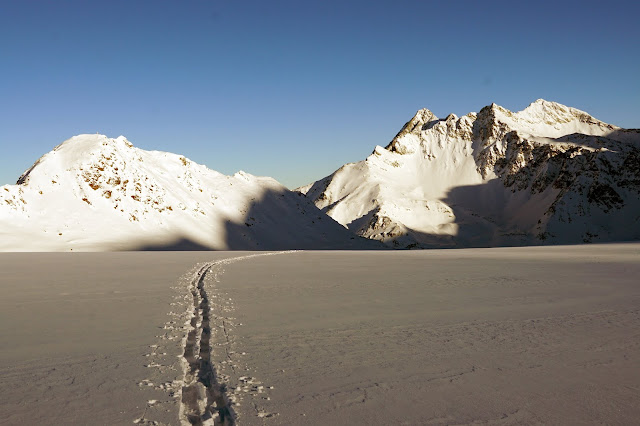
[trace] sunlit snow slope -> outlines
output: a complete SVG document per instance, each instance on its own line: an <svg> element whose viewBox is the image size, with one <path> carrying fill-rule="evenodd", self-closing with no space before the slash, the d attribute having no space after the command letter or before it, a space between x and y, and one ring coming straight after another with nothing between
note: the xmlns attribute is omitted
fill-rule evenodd
<svg viewBox="0 0 640 426"><path fill-rule="evenodd" d="M459 118L452 114L440 120L427 109L418 111L386 148L377 147L365 161L345 165L328 177L298 189L336 220L359 235L383 241L395 247L454 247L547 244L635 240L640 238L640 131L623 129L600 121L582 111L552 102L537 100L524 110L514 113L494 104Z"/></svg>
<svg viewBox="0 0 640 426"><path fill-rule="evenodd" d="M41 158L19 179L17 185L0 186L0 250L58 251L63 250L212 249L285 249L368 248L370 242L352 234L320 211L305 197L290 191L271 178L257 177L241 172L231 176L223 175L175 154L137 149L124 136L114 139L98 134L74 136Z"/></svg>

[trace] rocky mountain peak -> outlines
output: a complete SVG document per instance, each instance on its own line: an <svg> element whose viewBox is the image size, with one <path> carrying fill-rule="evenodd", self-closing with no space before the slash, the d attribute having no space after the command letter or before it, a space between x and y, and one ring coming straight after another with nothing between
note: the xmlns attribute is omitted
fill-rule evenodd
<svg viewBox="0 0 640 426"><path fill-rule="evenodd" d="M540 98L523 110L515 113L493 103L481 109L477 114L471 113L459 118L452 114L440 120L427 110L420 110L402 129L388 146L386 152L378 150L366 161L345 166L312 186L333 189L320 195L313 191L308 193L317 205L342 224L360 235L381 240L395 247L476 246L595 242L640 238L638 217L640 213L640 132L621 128L599 121L584 111Z"/></svg>
<svg viewBox="0 0 640 426"><path fill-rule="evenodd" d="M406 123L386 148L391 151L396 150L395 142L407 134L418 134L431 122L437 120L437 117L428 109L424 108L417 111L415 115Z"/></svg>

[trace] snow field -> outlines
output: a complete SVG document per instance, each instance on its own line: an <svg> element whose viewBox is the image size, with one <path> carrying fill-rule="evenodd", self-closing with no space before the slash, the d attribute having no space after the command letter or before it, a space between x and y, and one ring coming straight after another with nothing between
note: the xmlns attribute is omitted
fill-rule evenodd
<svg viewBox="0 0 640 426"><path fill-rule="evenodd" d="M214 381L238 424L370 424L567 423L632 423L640 414L636 385L639 375L640 297L640 249L637 243L600 245L489 249L362 252L292 252L268 256L263 253L220 252L158 253L16 253L0 255L0 339L11 344L0 347L0 411L6 424L176 424L198 411L202 424L220 423L220 406L205 382L202 367L209 363Z"/></svg>

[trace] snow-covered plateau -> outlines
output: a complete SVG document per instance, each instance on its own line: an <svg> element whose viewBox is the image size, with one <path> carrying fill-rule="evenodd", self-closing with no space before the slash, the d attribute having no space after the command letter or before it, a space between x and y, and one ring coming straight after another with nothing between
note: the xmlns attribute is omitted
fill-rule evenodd
<svg viewBox="0 0 640 426"><path fill-rule="evenodd" d="M291 248L311 249L376 247L378 243L355 236L316 208L307 198L287 189L272 178L255 176L242 172L228 177L176 154L138 149L122 136L115 139L96 134L75 136L64 142L42 157L20 177L16 185L0 186L0 251L84 251L164 249L236 249L261 250Z"/></svg>
<svg viewBox="0 0 640 426"><path fill-rule="evenodd" d="M429 247L474 247L580 243L640 240L640 130L628 130L600 121L580 110L539 99L517 114L495 104L461 117L451 114L442 120L426 109L420 110L385 148L379 146L363 161L345 165L331 175L299 189L327 214L356 234L381 241L398 248Z"/></svg>

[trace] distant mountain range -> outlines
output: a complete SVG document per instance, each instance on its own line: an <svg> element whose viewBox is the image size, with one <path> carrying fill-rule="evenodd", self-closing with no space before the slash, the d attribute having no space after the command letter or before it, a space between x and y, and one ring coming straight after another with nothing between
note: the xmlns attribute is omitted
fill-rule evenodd
<svg viewBox="0 0 640 426"><path fill-rule="evenodd" d="M378 147L363 161L345 165L328 177L298 189L330 216L358 235L377 240L398 248L514 246L540 244L567 244L640 239L640 131L623 129L600 121L582 111L552 102L538 100L516 114L494 104L459 118L452 114L441 120L427 109L420 110L402 129L386 148Z"/></svg>
<svg viewBox="0 0 640 426"><path fill-rule="evenodd" d="M452 114L440 120L425 108L417 112L385 149L378 146L364 161L348 164L325 178L292 192L271 178L257 177L241 172L228 177L178 155L135 148L124 136L114 140L102 135L78 135L66 141L41 158L12 185L0 186L0 251L46 251L212 249L264 250L285 249L373 249L387 247L403 248L510 246L640 240L640 131L623 129L597 120L585 112L540 99L516 114L494 104L459 118Z"/></svg>

